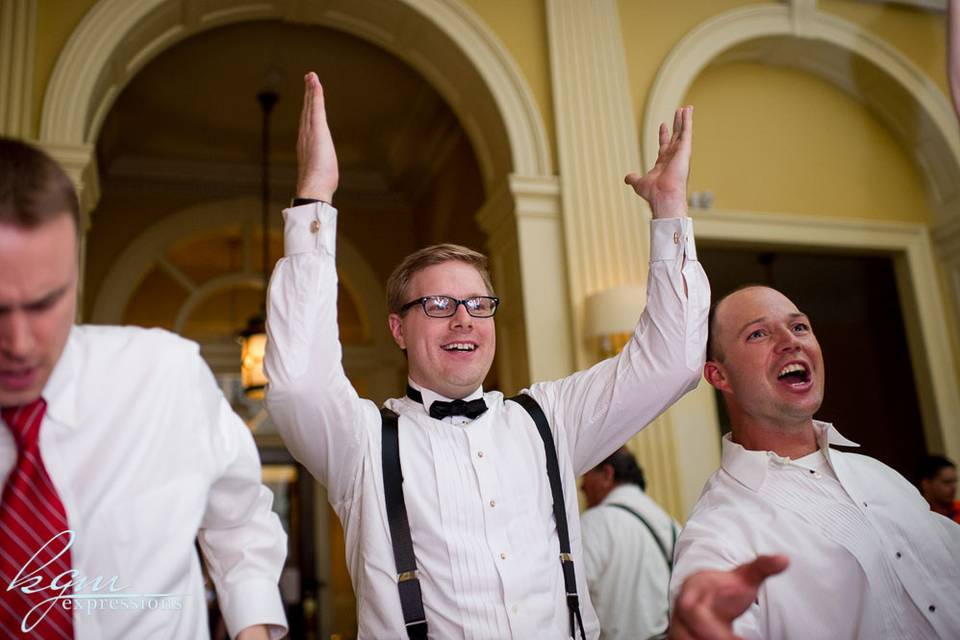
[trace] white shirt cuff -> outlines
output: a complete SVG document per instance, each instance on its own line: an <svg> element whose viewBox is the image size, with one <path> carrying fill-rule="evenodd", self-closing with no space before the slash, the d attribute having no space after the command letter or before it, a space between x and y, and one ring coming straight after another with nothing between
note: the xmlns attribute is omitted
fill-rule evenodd
<svg viewBox="0 0 960 640"><path fill-rule="evenodd" d="M691 261L697 261L697 256L693 228L693 219L689 217L676 218L652 219L650 224L651 246L651 262L658 261L672 261L682 256Z"/></svg>
<svg viewBox="0 0 960 640"><path fill-rule="evenodd" d="M270 580L255 578L251 578L229 587L230 593L228 597L220 598L223 616L229 636L233 638L242 630L255 625L265 625L269 627L270 636L273 640L284 637L288 630L287 623L278 585Z"/></svg>
<svg viewBox="0 0 960 640"><path fill-rule="evenodd" d="M321 202L316 202L295 207L288 208L283 211L284 223L284 248L285 256L289 256L302 253L313 253L321 250L331 255L335 255L337 210L329 204Z"/></svg>

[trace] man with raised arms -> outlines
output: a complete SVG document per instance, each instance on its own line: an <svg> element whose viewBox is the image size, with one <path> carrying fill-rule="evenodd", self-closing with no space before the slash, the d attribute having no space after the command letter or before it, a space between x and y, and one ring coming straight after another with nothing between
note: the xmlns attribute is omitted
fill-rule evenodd
<svg viewBox="0 0 960 640"><path fill-rule="evenodd" d="M693 387L704 358L709 286L696 257L691 221L686 216L686 186L692 139L692 108L677 110L672 133L662 125L658 163L646 176L629 175L626 180L653 208L648 304L622 354L558 381L533 384L520 401L535 400L549 426L543 440L529 409L481 386L493 360L496 336L493 316L498 306L482 254L453 244L425 248L404 259L387 282L389 329L408 360L407 396L388 400L383 414L373 402L360 398L344 374L337 325L335 248L337 211L331 205L339 177L318 78L308 73L298 149L300 166L297 199L285 215L285 255L274 271L268 298L267 405L290 450L327 489L329 498L345 529L348 564L358 602L359 638L532 638L597 637L599 626L586 592L582 560L575 478L598 463ZM400 490L399 481L384 481L389 414L397 421L404 510L416 569L402 572L393 548L399 543L384 495ZM553 494L547 466L556 460L557 494ZM408 618L407 607L422 607L425 620ZM571 548L560 557L567 538Z"/></svg>

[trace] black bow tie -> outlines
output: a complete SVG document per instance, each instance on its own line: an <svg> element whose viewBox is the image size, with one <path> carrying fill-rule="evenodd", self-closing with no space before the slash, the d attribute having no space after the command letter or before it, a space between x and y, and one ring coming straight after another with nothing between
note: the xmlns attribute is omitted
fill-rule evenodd
<svg viewBox="0 0 960 640"><path fill-rule="evenodd" d="M440 420L450 416L464 416L473 420L482 414L488 409L482 397L469 401L465 401L461 399L450 401L434 401L429 408L430 417ZM409 398L417 402L423 403L422 394L417 390L407 385L406 394Z"/></svg>

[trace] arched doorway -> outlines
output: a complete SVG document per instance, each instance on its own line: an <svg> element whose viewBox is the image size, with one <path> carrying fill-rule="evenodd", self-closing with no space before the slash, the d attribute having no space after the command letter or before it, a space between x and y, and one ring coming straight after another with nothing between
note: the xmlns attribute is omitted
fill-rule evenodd
<svg viewBox="0 0 960 640"><path fill-rule="evenodd" d="M518 389L533 379L547 379L567 374L574 369L572 325L562 285L548 288L532 286L541 272L552 273L563 279L566 269L559 201L559 185L553 169L546 131L528 85L504 47L462 1L406 0L386 5L375 0L325 3L254 2L246 0L218 3L214 9L201 3L170 0L100 0L78 25L58 59L44 98L39 141L78 178L86 208L92 209L98 197L98 176L93 147L110 107L130 79L154 57L188 36L220 26L253 20L277 19L286 23L328 26L379 46L409 64L439 92L467 132L484 180L486 202L477 219L489 238L488 251L501 298L517 300L517 305L505 305L498 317L501 350L496 366L503 388Z"/></svg>

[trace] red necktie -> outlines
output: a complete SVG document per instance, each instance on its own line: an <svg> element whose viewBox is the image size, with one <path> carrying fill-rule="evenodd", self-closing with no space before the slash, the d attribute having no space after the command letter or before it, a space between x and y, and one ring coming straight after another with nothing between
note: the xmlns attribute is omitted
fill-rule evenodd
<svg viewBox="0 0 960 640"><path fill-rule="evenodd" d="M50 598L73 593L69 586L72 576L69 543L72 539L64 507L42 462L39 447L39 434L47 403L41 398L29 404L18 407L3 408L0 414L17 441L18 459L6 481L0 501L0 629L7 638L73 639L72 611L63 609L63 600Z"/></svg>

